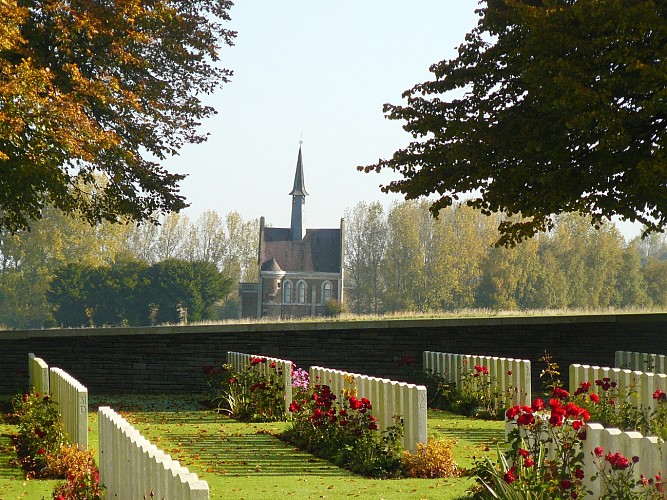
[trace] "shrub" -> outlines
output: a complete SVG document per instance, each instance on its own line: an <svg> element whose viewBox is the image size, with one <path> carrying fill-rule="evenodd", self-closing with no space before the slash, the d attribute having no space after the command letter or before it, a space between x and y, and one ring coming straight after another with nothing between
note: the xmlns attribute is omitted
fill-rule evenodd
<svg viewBox="0 0 667 500"><path fill-rule="evenodd" d="M299 401L294 401L290 407L292 415L291 427L279 437L304 450L331 461L339 466L348 468L353 472L370 477L396 477L402 475L401 446L403 430L400 418L396 418L396 423L381 432L375 417L371 415L372 403L366 398L357 398L355 388L344 390L340 402L327 385L315 385L309 397Z"/></svg>
<svg viewBox="0 0 667 500"><path fill-rule="evenodd" d="M498 450L498 461L494 465L489 458L477 467L478 480L489 498L555 498L579 498L587 492L583 486L584 473L583 468L583 454L580 443L585 437L583 429L584 424L589 418L588 411L567 400L569 393L560 387L554 387L547 406L540 398L536 398L530 406L515 406L507 410L506 418L517 426L509 434L511 449L506 454Z"/></svg>
<svg viewBox="0 0 667 500"><path fill-rule="evenodd" d="M418 448L415 454L406 451L402 457L404 470L407 477L414 478L442 478L456 476L460 475L455 461L452 447L454 443L448 440L429 440L427 444L418 443Z"/></svg>
<svg viewBox="0 0 667 500"><path fill-rule="evenodd" d="M324 303L323 310L323 315L327 317L337 317L345 312L345 305L335 299L331 299Z"/></svg>
<svg viewBox="0 0 667 500"><path fill-rule="evenodd" d="M55 500L98 500L103 498L104 486L99 483L99 472L94 462L92 450L81 451L75 445L61 447L57 455L50 457L49 468L60 476L65 477L65 481L57 483L51 496Z"/></svg>
<svg viewBox="0 0 667 500"><path fill-rule="evenodd" d="M630 460L619 453L608 452L605 456L604 448L596 447L592 453L594 463L598 472L593 476L593 480L600 478L605 486L605 492L604 499L645 500L654 500L663 499L663 482L660 474L655 475L655 480L646 478L642 474L639 482L634 481L633 467L641 459L637 456L633 456Z"/></svg>
<svg viewBox="0 0 667 500"><path fill-rule="evenodd" d="M253 357L242 372L235 372L232 366L228 364L223 365L221 369L203 368L209 376L209 384L211 388L212 402L221 411L240 421L276 421L285 419L283 374L282 369L277 367L275 363L270 363L269 370L262 369L269 361L263 357Z"/></svg>
<svg viewBox="0 0 667 500"><path fill-rule="evenodd" d="M13 402L15 417L18 423L18 433L16 439L16 449L17 457L22 468L25 472L27 478L50 477L48 457L56 453L66 442L66 435L55 404L48 395L43 396L38 393L27 393L16 396Z"/></svg>

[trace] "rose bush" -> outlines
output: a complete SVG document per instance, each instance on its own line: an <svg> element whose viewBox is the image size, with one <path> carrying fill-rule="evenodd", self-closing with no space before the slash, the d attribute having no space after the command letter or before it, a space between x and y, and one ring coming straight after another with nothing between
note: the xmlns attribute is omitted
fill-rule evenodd
<svg viewBox="0 0 667 500"><path fill-rule="evenodd" d="M348 468L354 472L371 477L398 477L402 470L401 452L402 426L399 418L393 426L380 433L376 418L371 414L372 404L367 398L358 398L353 390L345 390L340 401L327 384L316 384L309 398L293 402L290 408L292 415L290 428L281 435L283 439L317 456L327 459L340 466Z"/></svg>
<svg viewBox="0 0 667 500"><path fill-rule="evenodd" d="M56 406L49 396L31 392L15 396L13 403L14 415L18 423L18 431L15 441L15 448L20 465L25 472L27 478L50 477L48 457L56 453L66 442L66 435Z"/></svg>
<svg viewBox="0 0 667 500"><path fill-rule="evenodd" d="M585 437L583 426L590 416L587 410L567 401L569 394L563 388L555 387L547 404L540 398L536 398L530 406L513 406L506 411L506 419L516 425L509 434L510 448L507 452L498 451L497 463L493 463L489 458L477 464L476 471L482 490L480 494L481 498L517 498L554 499L579 498L587 492L584 486L583 456L580 443Z"/></svg>
<svg viewBox="0 0 667 500"><path fill-rule="evenodd" d="M225 364L220 368L209 366L204 367L204 371L208 378L208 384L210 388L211 403L219 410L241 421L271 421L284 420L286 416L285 411L284 386L282 369L264 357L252 357L245 368L240 372L236 372L230 364ZM268 363L269 371L263 369Z"/></svg>

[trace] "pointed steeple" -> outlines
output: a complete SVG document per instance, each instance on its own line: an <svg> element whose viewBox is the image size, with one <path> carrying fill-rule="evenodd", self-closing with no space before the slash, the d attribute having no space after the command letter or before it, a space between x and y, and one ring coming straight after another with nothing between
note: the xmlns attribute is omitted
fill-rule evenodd
<svg viewBox="0 0 667 500"><path fill-rule="evenodd" d="M302 240L305 235L305 198L308 194L305 188L303 170L302 153L300 145L299 151L293 189L289 194L293 197L292 204L290 235L290 240Z"/></svg>
<svg viewBox="0 0 667 500"><path fill-rule="evenodd" d="M305 188L304 179L302 157L301 145L299 150L297 163L293 189L289 194L293 196L307 196L308 194Z"/></svg>

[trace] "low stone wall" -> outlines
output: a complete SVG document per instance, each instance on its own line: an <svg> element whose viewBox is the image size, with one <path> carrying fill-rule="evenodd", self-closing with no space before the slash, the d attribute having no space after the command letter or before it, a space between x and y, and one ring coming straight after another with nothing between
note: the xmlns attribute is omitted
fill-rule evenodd
<svg viewBox="0 0 667 500"><path fill-rule="evenodd" d="M249 352L291 360L304 369L316 365L402 381L413 381L409 371L421 368L423 350L528 359L531 363L534 393L540 388L539 372L545 366L537 361L546 349L560 365L563 379L567 385L567 366L575 363L605 366L613 365L615 350L667 353L667 314L648 314L515 317L437 320L387 320L350 322L180 326L161 327L11 331L0 332L0 394L14 394L26 388L28 383L27 358L29 352L35 352L45 359L52 360L86 386L91 394L118 393L205 392L206 382L203 366L224 363L228 351ZM400 367L401 360L412 359L411 367Z"/></svg>

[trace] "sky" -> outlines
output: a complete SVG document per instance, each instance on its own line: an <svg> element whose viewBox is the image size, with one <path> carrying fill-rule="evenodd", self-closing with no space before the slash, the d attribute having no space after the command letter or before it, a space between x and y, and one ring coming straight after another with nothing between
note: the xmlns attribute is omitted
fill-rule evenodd
<svg viewBox="0 0 667 500"><path fill-rule="evenodd" d="M335 2L324 0L236 0L228 27L238 32L234 47L222 48L220 65L235 72L230 82L203 101L217 109L218 115L203 122L201 130L210 133L207 143L185 147L180 155L164 162L168 170L189 176L181 183L181 192L191 205L184 213L193 220L209 209L223 215L236 210L246 221L265 216L267 224L277 227L290 226L291 190L301 141L306 191L306 227L311 228L337 228L345 211L360 202L381 201L386 207L401 196L381 193L379 186L399 177L392 172L364 173L356 170L357 165L368 165L409 144L411 136L401 128L401 122L385 119L382 109L384 103L400 104L402 92L432 77L428 70L431 64L456 57L456 50L477 21L478 0L339 0ZM633 228L625 227L624 234L632 236Z"/></svg>

